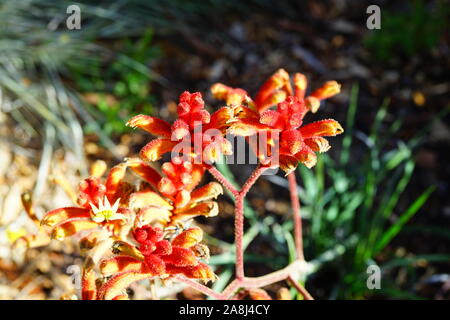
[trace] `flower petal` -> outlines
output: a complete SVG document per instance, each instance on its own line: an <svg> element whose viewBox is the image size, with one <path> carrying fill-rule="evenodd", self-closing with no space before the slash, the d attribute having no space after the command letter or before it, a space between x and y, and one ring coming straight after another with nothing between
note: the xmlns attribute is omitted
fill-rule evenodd
<svg viewBox="0 0 450 320"><path fill-rule="evenodd" d="M216 99L222 100L226 101L227 105L236 105L241 104L245 101L248 96L247 92L245 90L238 88L233 88L225 85L221 83L216 83L210 88L211 92Z"/></svg>
<svg viewBox="0 0 450 320"><path fill-rule="evenodd" d="M160 257L154 254L150 254L145 257L145 263L147 271L145 272L151 273L155 275L161 275L166 274L166 265L164 260ZM165 255L164 258L166 257Z"/></svg>
<svg viewBox="0 0 450 320"><path fill-rule="evenodd" d="M233 120L234 118L234 112L233 108L227 107L223 107L215 111L211 116L210 122L209 124L205 126L205 131L209 129L213 128L221 130L225 130L229 125L229 122Z"/></svg>
<svg viewBox="0 0 450 320"><path fill-rule="evenodd" d="M280 155L279 158L279 165L280 169L284 171L286 174L287 175L293 171L295 170L298 165L299 161L296 157L287 155Z"/></svg>
<svg viewBox="0 0 450 320"><path fill-rule="evenodd" d="M151 141L141 149L140 154L141 158L148 161L154 161L158 160L166 153L172 150L172 149L179 143L175 141L171 141L167 139L156 139Z"/></svg>
<svg viewBox="0 0 450 320"><path fill-rule="evenodd" d="M194 203L217 198L219 195L223 194L223 189L221 185L219 183L215 182L211 182L191 192L191 202Z"/></svg>
<svg viewBox="0 0 450 320"><path fill-rule="evenodd" d="M154 135L164 137L169 139L171 135L170 124L164 120L153 117L146 115L141 114L133 117L125 124L133 128L138 127Z"/></svg>
<svg viewBox="0 0 450 320"><path fill-rule="evenodd" d="M139 260L143 260L144 258L143 254L134 246L124 241L123 241L117 240L119 241L115 241L112 247L112 249L113 253L118 254L124 255L135 258L135 259Z"/></svg>
<svg viewBox="0 0 450 320"><path fill-rule="evenodd" d="M175 207L179 207L178 208L186 206L190 201L191 200L190 193L190 192L186 190L182 190L178 192L175 198L174 203Z"/></svg>
<svg viewBox="0 0 450 320"><path fill-rule="evenodd" d="M300 132L304 139L310 138L316 136L334 136L343 133L344 131L340 124L336 121L332 119L326 119L328 120L323 120L311 123L304 126L299 129Z"/></svg>
<svg viewBox="0 0 450 320"><path fill-rule="evenodd" d="M165 199L154 191L147 190L145 191L141 191L133 193L130 197L130 207L134 209L139 209L150 206L157 207L169 210L173 209L173 206Z"/></svg>
<svg viewBox="0 0 450 320"><path fill-rule="evenodd" d="M100 182L99 178L95 177L92 177L85 179L79 183L79 193L77 201L78 205L85 208L89 208L91 203L97 204L98 201L103 198L106 192L106 187L102 184Z"/></svg>
<svg viewBox="0 0 450 320"><path fill-rule="evenodd" d="M190 131L190 127L189 126L185 121L181 119L178 119L172 124L171 129L171 140L175 141L183 139L185 136L189 135Z"/></svg>
<svg viewBox="0 0 450 320"><path fill-rule="evenodd" d="M117 194L120 189L120 185L125 175L127 166L124 162L120 164L115 166L110 170L105 184L106 188L106 192L107 200L110 200L112 204L113 203L117 200L117 198L121 196L120 194Z"/></svg>
<svg viewBox="0 0 450 320"><path fill-rule="evenodd" d="M316 165L317 161L317 157L313 150L311 150L311 148L306 145L304 145L303 149L298 153L295 156L299 161L300 162L304 164L307 168L311 168Z"/></svg>
<svg viewBox="0 0 450 320"><path fill-rule="evenodd" d="M70 220L58 225L53 229L52 234L52 239L62 240L67 237L71 236L77 233L82 231L96 228L98 225L97 223L91 220Z"/></svg>
<svg viewBox="0 0 450 320"><path fill-rule="evenodd" d="M304 141L306 145L310 147L313 151L321 153L326 152L331 148L327 139L320 137L311 137L313 138L305 139Z"/></svg>
<svg viewBox="0 0 450 320"><path fill-rule="evenodd" d="M198 204L191 207L185 207L180 209L176 209L173 216L172 214L170 223L173 224L177 221L181 220L185 220L191 218L201 215L208 217L216 216L218 213L218 206L216 202L212 201L208 201L206 202L202 202Z"/></svg>
<svg viewBox="0 0 450 320"><path fill-rule="evenodd" d="M145 268L143 262L134 258L127 256L118 256L112 258L106 259L101 261L100 266L100 272L105 276L109 276L119 272L127 272L132 271L137 272L141 272L145 273Z"/></svg>
<svg viewBox="0 0 450 320"><path fill-rule="evenodd" d="M93 176L99 178L103 176L107 169L107 165L105 161L101 160L96 160L92 165L90 168L90 176Z"/></svg>
<svg viewBox="0 0 450 320"><path fill-rule="evenodd" d="M307 86L307 79L304 75L300 73L296 73L294 76L294 80L295 96L299 98L300 99L304 99Z"/></svg>
<svg viewBox="0 0 450 320"><path fill-rule="evenodd" d="M227 131L231 134L239 136L251 136L259 132L260 131L266 131L271 129L272 128L262 123L257 119L249 118L251 119L241 119L237 121L232 123Z"/></svg>
<svg viewBox="0 0 450 320"><path fill-rule="evenodd" d="M218 278L217 277L207 264L200 262L195 266L193 267L186 267L182 268L182 267L167 266L167 270L166 271L170 274L180 274L180 273L189 278L198 279L200 279L206 283L206 282L210 281L214 281Z"/></svg>
<svg viewBox="0 0 450 320"><path fill-rule="evenodd" d="M273 94L273 92L282 89L283 87L290 88L289 80L289 76L287 72L283 69L279 69L262 85L255 98L255 103L259 111L261 111L260 106L266 101L269 96ZM289 91L285 93L290 94Z"/></svg>
<svg viewBox="0 0 450 320"><path fill-rule="evenodd" d="M267 110L263 112L262 112L260 116L260 120L259 121L263 124L265 124L273 128L276 128L283 129L284 122L283 119L278 111L274 110Z"/></svg>
<svg viewBox="0 0 450 320"><path fill-rule="evenodd" d="M97 296L97 292L96 279L95 272L93 268L93 262L91 261L87 261L83 269L82 280L81 279L82 289L82 300L95 300Z"/></svg>
<svg viewBox="0 0 450 320"><path fill-rule="evenodd" d="M281 136L280 145L282 154L285 151L290 154L293 155L300 151L303 145L303 141L302 136L298 130L292 129L293 130L288 130L282 131Z"/></svg>
<svg viewBox="0 0 450 320"><path fill-rule="evenodd" d="M194 246L200 242L203 238L203 232L200 228L194 227L195 228L190 228L185 230L174 238L171 243L174 246L186 248L190 248Z"/></svg>
<svg viewBox="0 0 450 320"><path fill-rule="evenodd" d="M105 283L99 290L98 294L100 299L105 300L110 300L118 296L122 295L126 288L134 282L154 277L155 275L151 273L128 272L124 272L118 274L114 276Z"/></svg>
<svg viewBox="0 0 450 320"><path fill-rule="evenodd" d="M326 99L331 97L339 93L340 91L341 85L335 81L327 81L322 87L314 91L311 95L311 96L315 97L320 100Z"/></svg>
<svg viewBox="0 0 450 320"><path fill-rule="evenodd" d="M76 207L65 207L63 208L59 208L48 212L42 219L41 224L52 227L66 220L76 218L90 218L90 210L88 209Z"/></svg>
<svg viewBox="0 0 450 320"><path fill-rule="evenodd" d="M276 105L279 103L283 102L287 97L287 93L284 91L276 91L268 97L258 106L258 110L261 112L265 111L266 110L272 106Z"/></svg>
<svg viewBox="0 0 450 320"><path fill-rule="evenodd" d="M145 225L157 222L165 224L166 223L170 221L171 212L168 209L150 206L140 209L136 217L136 218L140 225Z"/></svg>
<svg viewBox="0 0 450 320"><path fill-rule="evenodd" d="M316 113L320 107L320 100L315 97L311 96L310 96L305 99L305 104L308 110L312 112L312 113Z"/></svg>
<svg viewBox="0 0 450 320"><path fill-rule="evenodd" d="M195 255L193 251L187 248L179 247L174 246L176 247L172 247L172 251L171 255L163 256L164 263L179 267L188 267L186 266L192 267L197 265L198 263L197 257Z"/></svg>
<svg viewBox="0 0 450 320"><path fill-rule="evenodd" d="M131 168L133 172L134 172L155 187L156 187L158 183L161 178L161 176L158 171L153 168L138 158L127 158L125 161L126 165Z"/></svg>

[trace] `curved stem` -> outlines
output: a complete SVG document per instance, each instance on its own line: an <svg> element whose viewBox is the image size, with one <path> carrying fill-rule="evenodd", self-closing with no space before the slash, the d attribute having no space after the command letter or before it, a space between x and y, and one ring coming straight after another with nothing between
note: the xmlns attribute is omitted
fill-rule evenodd
<svg viewBox="0 0 450 320"><path fill-rule="evenodd" d="M225 178L219 170L213 166L210 166L208 169L209 173L226 188L232 193L235 198L239 193L239 191L229 182L227 178Z"/></svg>
<svg viewBox="0 0 450 320"><path fill-rule="evenodd" d="M303 244L302 235L302 223L300 209L300 203L299 198L297 192L297 186L295 174L295 171L288 174L289 189L293 213L294 227L295 243L296 247L297 259L304 260Z"/></svg>
<svg viewBox="0 0 450 320"><path fill-rule="evenodd" d="M243 246L244 224L244 209L243 205L244 197L243 198L240 193L236 198L235 207L235 244L236 264L235 268L236 274L236 279L241 281L244 277L244 251Z"/></svg>
<svg viewBox="0 0 450 320"><path fill-rule="evenodd" d="M175 278L179 281L184 283L193 288L206 295L214 298L219 300L223 300L227 299L227 297L220 293L216 292L213 290L201 284L196 281L190 279L183 276L175 276Z"/></svg>
<svg viewBox="0 0 450 320"><path fill-rule="evenodd" d="M314 299L304 286L299 283L294 279L290 276L288 276L287 280L294 286L299 293L303 296L305 300L314 300Z"/></svg>
<svg viewBox="0 0 450 320"><path fill-rule="evenodd" d="M235 201L235 235L236 257L236 280L241 280L245 277L244 268L244 251L243 247L244 225L244 199L253 184L255 183L262 173L268 169L267 167L258 167L252 173L236 196Z"/></svg>

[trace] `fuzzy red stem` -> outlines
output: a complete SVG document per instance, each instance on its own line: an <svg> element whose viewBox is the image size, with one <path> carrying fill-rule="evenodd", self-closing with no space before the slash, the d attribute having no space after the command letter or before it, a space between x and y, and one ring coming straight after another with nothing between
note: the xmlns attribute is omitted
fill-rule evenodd
<svg viewBox="0 0 450 320"><path fill-rule="evenodd" d="M195 281L190 279L183 276L175 276L175 278L179 281L184 283L193 288L206 295L214 298L220 300L224 300L228 297L211 289Z"/></svg>
<svg viewBox="0 0 450 320"><path fill-rule="evenodd" d="M302 222L300 210L300 203L299 198L297 192L297 186L295 174L295 171L288 174L289 188L292 208L293 212L294 228L295 242L297 255L297 259L304 260L303 244L302 235Z"/></svg>
<svg viewBox="0 0 450 320"><path fill-rule="evenodd" d="M236 280L241 280L245 277L244 270L244 251L243 246L244 224L244 200L246 195L250 189L253 184L255 183L262 173L268 169L267 167L259 167L255 169L251 175L244 184L240 191L238 193L235 199L235 235L236 257Z"/></svg>
<svg viewBox="0 0 450 320"><path fill-rule="evenodd" d="M286 280L290 282L308 301L313 299L303 286L295 281L293 275L298 273L298 263L304 259L303 253L300 208L300 204L296 189L295 173L289 174L288 179L294 216L295 230L295 235L298 259L283 269L260 277L245 277L244 268L244 253L243 246L244 224L244 200L246 195L252 186L267 168L265 167L258 167L247 180L239 191L214 167L209 167L208 171L235 196L235 234L236 256L236 278L226 287L222 293L218 293L207 287L193 280L180 276L175 277L180 281L207 295L217 299L228 299L232 298L238 289L257 288L263 287L279 281Z"/></svg>
<svg viewBox="0 0 450 320"><path fill-rule="evenodd" d="M235 210L235 236L236 266L235 265L236 272L236 280L242 280L244 276L244 259L243 240L244 230L243 232L244 226L244 209L243 205L244 197L240 194L236 197Z"/></svg>
<svg viewBox="0 0 450 320"><path fill-rule="evenodd" d="M294 286L299 293L303 296L305 300L314 300L314 299L308 291L303 286L290 276L288 276L287 280Z"/></svg>
<svg viewBox="0 0 450 320"><path fill-rule="evenodd" d="M280 281L286 280L292 283L292 284L305 298L305 300L314 300L308 292L303 286L294 280L296 274L298 274L300 265L299 266L300 260L297 260L282 269L260 277L245 277L241 280L237 279L233 280L221 293L219 293L193 280L180 275L181 276L174 276L177 280L184 283L206 295L221 300L233 299L237 291L240 289L260 288Z"/></svg>
<svg viewBox="0 0 450 320"><path fill-rule="evenodd" d="M211 165L208 169L209 173L226 188L236 197L238 195L239 191L229 182L227 178L222 175L222 174L219 170L212 166Z"/></svg>

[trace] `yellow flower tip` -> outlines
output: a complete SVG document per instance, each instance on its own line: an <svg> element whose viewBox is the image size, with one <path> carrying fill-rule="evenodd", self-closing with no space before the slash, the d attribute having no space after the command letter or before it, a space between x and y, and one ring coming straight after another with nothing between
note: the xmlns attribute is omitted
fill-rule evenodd
<svg viewBox="0 0 450 320"><path fill-rule="evenodd" d="M339 122L335 121L331 124L331 127L334 133L333 135L335 135L342 134L344 131L343 127L341 126Z"/></svg>
<svg viewBox="0 0 450 320"><path fill-rule="evenodd" d="M281 86L285 84L287 82L289 82L289 75L285 69L281 68L277 70L272 79L278 85L276 86Z"/></svg>
<svg viewBox="0 0 450 320"><path fill-rule="evenodd" d="M217 202L211 202L211 206L210 211L208 215L208 217L210 217L217 216L219 212L219 210Z"/></svg>
<svg viewBox="0 0 450 320"><path fill-rule="evenodd" d="M338 82L334 81L327 81L322 87L318 89L310 95L320 99L321 100L329 98L341 92L341 86Z"/></svg>
<svg viewBox="0 0 450 320"><path fill-rule="evenodd" d="M100 178L105 173L107 169L107 165L105 161L101 160L98 160L94 162L90 169L90 176L92 176Z"/></svg>
<svg viewBox="0 0 450 320"><path fill-rule="evenodd" d="M318 98L311 96L310 96L305 99L306 108L307 107L312 113L316 113L318 110L320 106L320 101Z"/></svg>
<svg viewBox="0 0 450 320"><path fill-rule="evenodd" d="M214 97L217 99L223 100L226 99L227 94L229 90L229 87L221 83L215 83L215 84L211 86L210 90Z"/></svg>
<svg viewBox="0 0 450 320"><path fill-rule="evenodd" d="M294 76L294 84L297 90L302 90L302 91L306 90L307 85L307 81L306 76L300 73L296 73Z"/></svg>

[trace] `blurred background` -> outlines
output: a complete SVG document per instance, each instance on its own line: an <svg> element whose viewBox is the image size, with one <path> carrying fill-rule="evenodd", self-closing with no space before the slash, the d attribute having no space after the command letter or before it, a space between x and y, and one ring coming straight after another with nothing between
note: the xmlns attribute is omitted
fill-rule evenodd
<svg viewBox="0 0 450 320"><path fill-rule="evenodd" d="M151 137L140 131L132 131L123 124L134 114L145 113L172 121L175 117L178 95L185 90L203 92L210 111L222 106L207 92L214 82L245 88L253 96L264 80L279 68L308 76L310 89L318 88L327 79L342 83L342 93L323 104L317 114L309 115L307 121L329 118L337 119L345 129L344 135L332 139L330 152L321 156L314 170L298 168L299 193L304 220L305 254L312 267L306 281L307 288L317 299L450 299L450 213L448 151L450 145L449 114L449 1L361 1L339 0L318 1L232 0L224 1L166 0L92 1L0 0L0 215L0 299L57 299L61 294L75 290L70 275L70 266L82 264L82 258L74 241L52 242L50 246L36 249L12 248L10 243L27 232L37 232L20 205L20 194L30 189L39 218L48 210L70 204L69 198L55 182L63 180L75 187L96 159L105 160L111 167L127 156L134 156ZM281 268L294 258L291 212L286 178L280 173L259 180L249 194L246 210L246 271L249 276L257 276ZM212 287L220 291L233 276L233 208L231 199L225 195L220 200L220 216L197 221L210 236L205 240L213 252L211 262L220 278ZM252 170L251 165L222 165L218 169L240 184ZM370 30L366 28L367 8L371 3L381 7L381 30ZM81 30L67 30L67 6L77 4L81 10ZM381 289L367 289L367 267L374 264L382 268ZM162 295L167 298L198 299L204 298L188 288L175 288ZM145 286L135 285L130 290L134 298L149 298ZM274 298L283 283L266 288Z"/></svg>

